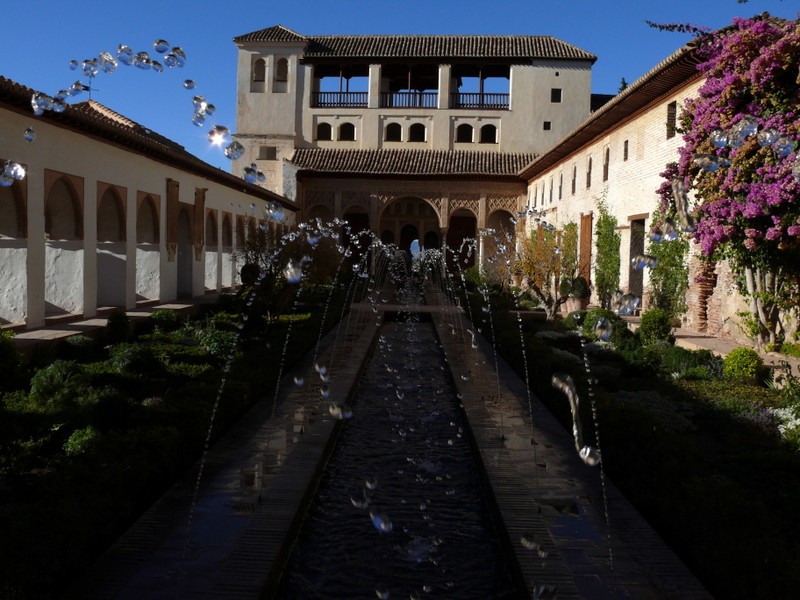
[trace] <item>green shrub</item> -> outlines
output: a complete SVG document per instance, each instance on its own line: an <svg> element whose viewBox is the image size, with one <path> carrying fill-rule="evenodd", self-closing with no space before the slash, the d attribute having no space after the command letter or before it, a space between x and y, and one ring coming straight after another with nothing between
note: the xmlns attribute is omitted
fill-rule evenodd
<svg viewBox="0 0 800 600"><path fill-rule="evenodd" d="M19 372L21 364L21 356L12 341L13 332L9 331L0 331L0 371L3 375L0 378L0 391L13 389L17 385Z"/></svg>
<svg viewBox="0 0 800 600"><path fill-rule="evenodd" d="M206 349L208 353L216 357L227 357L235 350L237 338L236 333L232 331L227 331L210 328L203 328L196 331L195 336L202 346Z"/></svg>
<svg viewBox="0 0 800 600"><path fill-rule="evenodd" d="M31 380L30 399L35 407L46 412L55 412L73 408L78 400L89 392L89 380L82 368L76 363L72 361L57 360L48 366L36 372Z"/></svg>
<svg viewBox="0 0 800 600"><path fill-rule="evenodd" d="M661 353L660 360L660 370L675 379L708 379L722 376L722 359L708 350L691 350L678 346L670 346Z"/></svg>
<svg viewBox="0 0 800 600"><path fill-rule="evenodd" d="M786 342L782 344L780 351L783 354L797 358L800 358L800 343L794 343Z"/></svg>
<svg viewBox="0 0 800 600"><path fill-rule="evenodd" d="M647 346L659 341L665 341L671 343L674 339L671 334L672 330L671 320L668 314L663 310L659 308L652 308L642 313L639 331L640 339L643 345Z"/></svg>
<svg viewBox="0 0 800 600"><path fill-rule="evenodd" d="M87 453L96 445L98 437L98 433L91 425L77 430L72 433L64 444L64 451L69 456L74 456Z"/></svg>
<svg viewBox="0 0 800 600"><path fill-rule="evenodd" d="M751 383L757 383L763 379L764 371L764 367L763 360L757 352L751 348L747 347L738 347L731 351L723 360L723 373L726 378L736 381Z"/></svg>
<svg viewBox="0 0 800 600"><path fill-rule="evenodd" d="M184 320L180 314L176 311L167 309L157 309L152 312L148 318L153 323L156 330L163 332L170 332L178 330L183 326Z"/></svg>
<svg viewBox="0 0 800 600"><path fill-rule="evenodd" d="M90 362L99 359L101 354L97 344L93 338L81 334L67 337L59 343L58 350L59 357L65 360L70 360L78 362Z"/></svg>
<svg viewBox="0 0 800 600"><path fill-rule="evenodd" d="M151 376L160 374L163 368L160 362L153 352L149 347L139 344L120 344L112 349L112 364L118 373L139 376Z"/></svg>
<svg viewBox="0 0 800 600"><path fill-rule="evenodd" d="M109 316L105 328L105 342L112 344L126 341L130 335L131 329L130 320L126 312L119 310L114 310Z"/></svg>
<svg viewBox="0 0 800 600"><path fill-rule="evenodd" d="M618 315L610 310L599 308L595 308L585 312L585 317L580 327L582 334L590 339L598 339L595 329L599 321L605 317L612 328L612 332L620 328L628 328Z"/></svg>
<svg viewBox="0 0 800 600"><path fill-rule="evenodd" d="M561 322L562 327L571 330L575 330L582 326L587 316L587 310L577 310L579 311L574 311L568 314Z"/></svg>

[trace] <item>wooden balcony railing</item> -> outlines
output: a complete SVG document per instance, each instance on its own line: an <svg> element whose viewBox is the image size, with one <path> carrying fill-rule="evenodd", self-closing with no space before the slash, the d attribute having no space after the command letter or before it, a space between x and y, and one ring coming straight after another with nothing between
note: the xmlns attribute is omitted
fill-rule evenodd
<svg viewBox="0 0 800 600"><path fill-rule="evenodd" d="M340 107L365 108L368 106L368 92L312 92L312 107L319 108L336 108Z"/></svg>
<svg viewBox="0 0 800 600"><path fill-rule="evenodd" d="M451 108L482 109L509 109L510 94L506 93L453 93L451 96Z"/></svg>
<svg viewBox="0 0 800 600"><path fill-rule="evenodd" d="M380 98L380 104L381 108L424 108L433 109L437 108L438 102L438 92L429 92L404 91L400 92L395 92L381 93Z"/></svg>

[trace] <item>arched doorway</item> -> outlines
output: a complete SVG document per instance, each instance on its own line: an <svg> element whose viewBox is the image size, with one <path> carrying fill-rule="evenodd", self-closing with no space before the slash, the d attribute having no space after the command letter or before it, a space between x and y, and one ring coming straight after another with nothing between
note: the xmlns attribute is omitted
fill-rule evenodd
<svg viewBox="0 0 800 600"><path fill-rule="evenodd" d="M370 227L369 216L366 210L362 206L347 208L343 217L348 226L346 231L343 234L343 245L352 249L352 258L354 261L360 259L368 249L370 241Z"/></svg>
<svg viewBox="0 0 800 600"><path fill-rule="evenodd" d="M455 267L457 262L462 269L475 266L477 250L475 244L477 229L477 216L467 209L456 209L450 216L446 238L448 266Z"/></svg>
<svg viewBox="0 0 800 600"><path fill-rule="evenodd" d="M177 297L182 298L191 297L193 294L193 258L192 235L191 219L186 209L181 209L178 219L177 254Z"/></svg>
<svg viewBox="0 0 800 600"><path fill-rule="evenodd" d="M159 246L159 230L158 201L151 194L144 194L138 200L138 208L136 214L136 296L137 300L154 300L160 297L160 286L161 254Z"/></svg>
<svg viewBox="0 0 800 600"><path fill-rule="evenodd" d="M515 230L512 213L504 210L496 210L490 214L487 220L487 235L481 237L481 260L486 270L500 280L511 278L508 260L513 260L516 247Z"/></svg>
<svg viewBox="0 0 800 600"><path fill-rule="evenodd" d="M205 221L205 288L208 290L218 290L219 286L219 276L220 254L218 244L218 239L216 211L210 209L207 213Z"/></svg>
<svg viewBox="0 0 800 600"><path fill-rule="evenodd" d="M400 241L399 245L400 249L410 253L410 247L412 242L419 239L418 229L413 224L407 224L402 227L400 234Z"/></svg>
<svg viewBox="0 0 800 600"><path fill-rule="evenodd" d="M439 247L439 217L435 209L426 201L418 197L402 197L394 200L386 206L380 218L381 240L386 241L397 242L399 247L408 252L412 240L419 240L420 244L426 248Z"/></svg>
<svg viewBox="0 0 800 600"><path fill-rule="evenodd" d="M84 274L83 219L82 204L78 190L70 176L61 175L55 177L47 191L45 209L45 232L47 237L45 263L45 316L55 316L65 314L81 314L84 309Z"/></svg>
<svg viewBox="0 0 800 600"><path fill-rule="evenodd" d="M126 270L125 217L124 202L118 190L112 187L108 187L99 198L97 212L97 262L96 266L97 286L97 307L126 307Z"/></svg>

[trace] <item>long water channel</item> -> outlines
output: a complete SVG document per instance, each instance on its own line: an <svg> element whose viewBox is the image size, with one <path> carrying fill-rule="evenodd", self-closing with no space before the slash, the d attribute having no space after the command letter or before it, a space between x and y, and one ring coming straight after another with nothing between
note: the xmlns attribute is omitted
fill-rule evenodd
<svg viewBox="0 0 800 600"><path fill-rule="evenodd" d="M511 563L503 554L489 516L489 510L459 406L459 401L432 325L413 316L405 321L387 322L381 329L379 341L355 391L352 417L344 426L283 575L276 598L438 598L480 599L517 597Z"/></svg>

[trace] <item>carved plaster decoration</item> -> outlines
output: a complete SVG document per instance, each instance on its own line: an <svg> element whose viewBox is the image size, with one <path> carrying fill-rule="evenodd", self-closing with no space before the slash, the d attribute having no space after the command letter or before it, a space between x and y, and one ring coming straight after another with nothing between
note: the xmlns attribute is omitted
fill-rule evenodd
<svg viewBox="0 0 800 600"><path fill-rule="evenodd" d="M342 192L342 210L355 206L359 206L369 210L371 204L370 200L371 196L370 192L350 191Z"/></svg>
<svg viewBox="0 0 800 600"><path fill-rule="evenodd" d="M476 193L454 193L449 198L449 214L452 215L457 209L467 209L473 212L476 217L480 214L480 195Z"/></svg>
<svg viewBox="0 0 800 600"><path fill-rule="evenodd" d="M520 197L515 195L505 195L501 196L493 196L489 198L488 205L488 215L497 210L505 210L513 215L517 210L517 206L519 205Z"/></svg>

